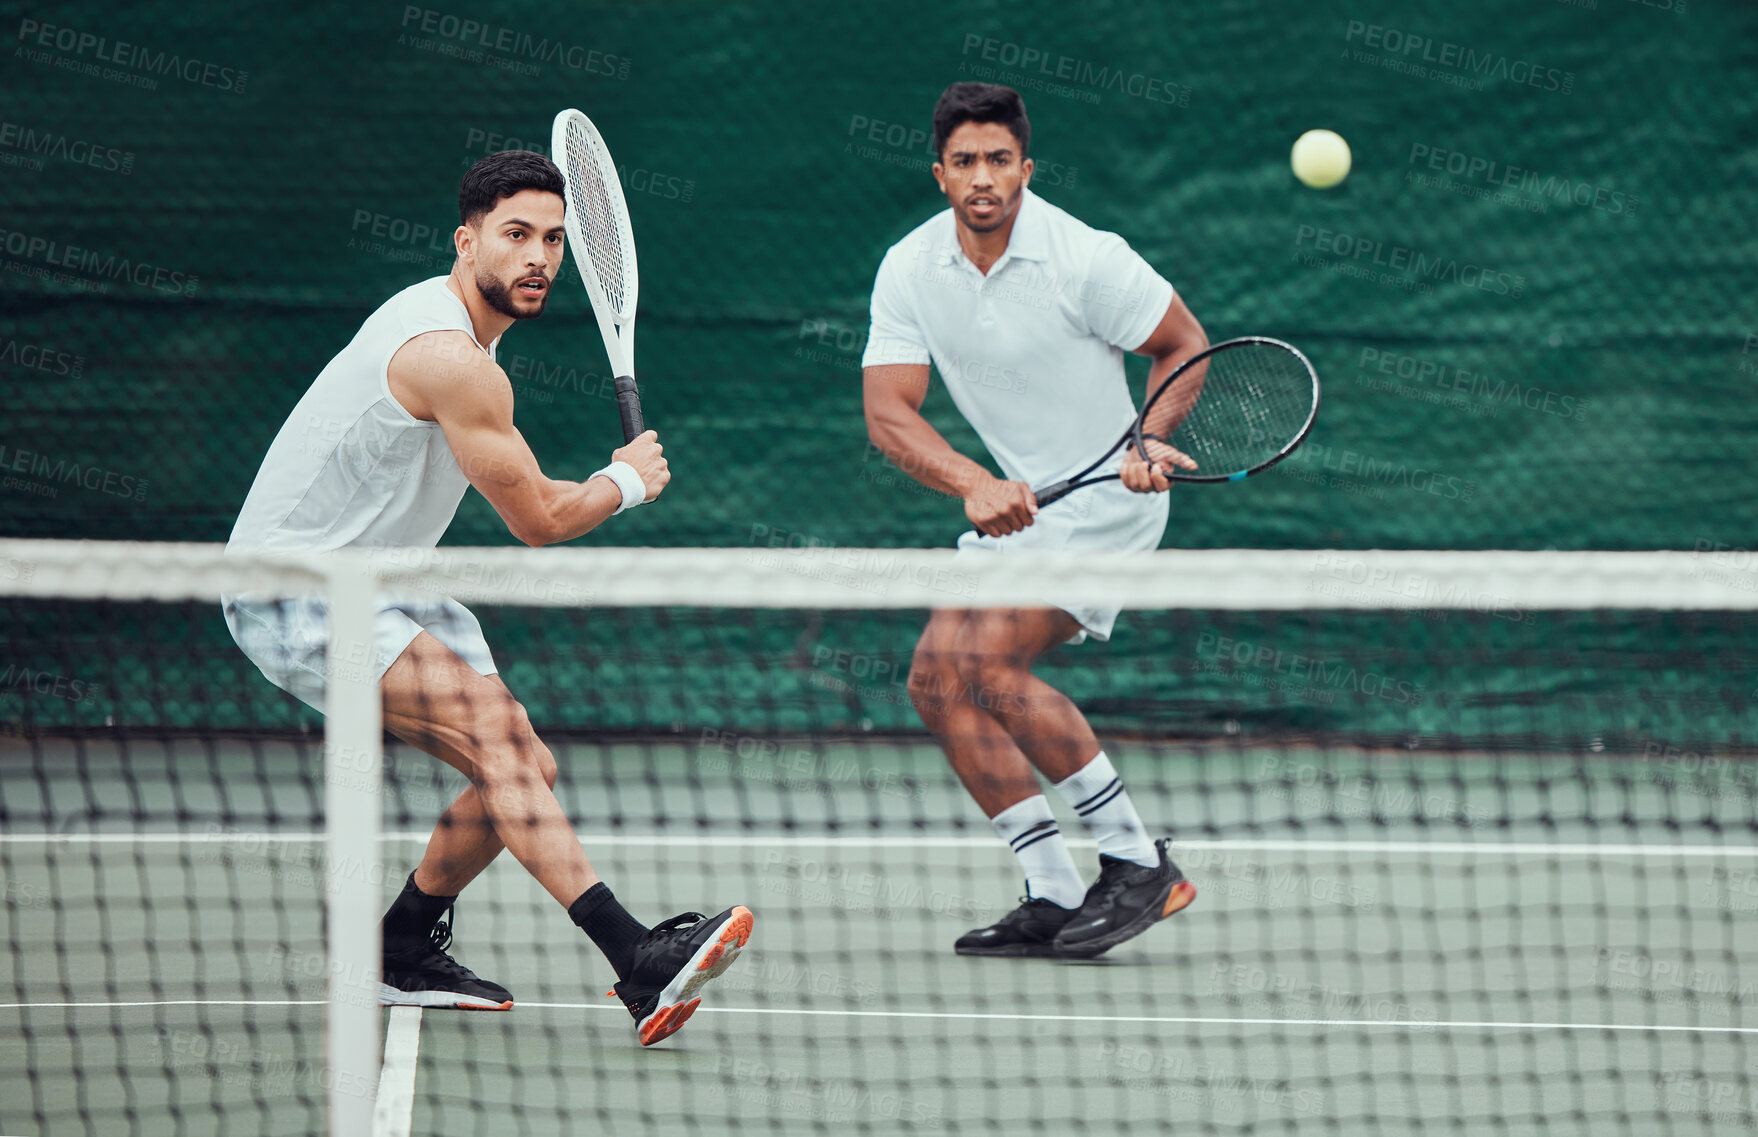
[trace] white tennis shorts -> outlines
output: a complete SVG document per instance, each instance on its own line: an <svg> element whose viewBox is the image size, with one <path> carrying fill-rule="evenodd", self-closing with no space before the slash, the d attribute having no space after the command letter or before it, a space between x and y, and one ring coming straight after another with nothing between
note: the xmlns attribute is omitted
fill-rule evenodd
<svg viewBox="0 0 1758 1137"><path fill-rule="evenodd" d="M1051 552L1074 551L1148 552L1157 549L1164 535L1169 516L1169 493L1134 493L1115 481L1081 488L1041 509L1029 527L1000 538L986 536L974 530L962 534L957 543L961 556L1003 555L1020 551ZM1080 643L1089 635L1101 641L1108 640L1121 608L1059 601L1054 595L1045 595L1044 604L1069 612L1084 629L1067 642Z"/></svg>
<svg viewBox="0 0 1758 1137"><path fill-rule="evenodd" d="M237 645L270 681L320 712L324 711L328 630L327 607L320 597L271 598L258 596L227 596L222 604L226 622ZM427 631L483 676L498 672L475 615L450 597L431 596L420 598L383 598L373 627L373 660L345 661L352 666L370 663L370 679L377 682L420 632Z"/></svg>

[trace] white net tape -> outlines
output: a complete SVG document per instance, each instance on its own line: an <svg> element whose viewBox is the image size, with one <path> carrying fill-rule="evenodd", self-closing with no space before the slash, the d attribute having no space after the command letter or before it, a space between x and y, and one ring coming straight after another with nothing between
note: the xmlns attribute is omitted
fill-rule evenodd
<svg viewBox="0 0 1758 1137"><path fill-rule="evenodd" d="M225 555L220 545L26 540L0 540L0 594L143 599L208 598L239 591L291 594L321 590L323 581L371 573L386 589L442 592L470 602L539 606L678 606L896 608L1015 606L1084 602L1134 607L1250 610L1335 609L1447 609L1480 611L1630 609L1750 610L1758 607L1758 558L1717 552L1562 552L1327 550L1167 550L1145 555L1057 554L1000 557L962 556L955 550L867 549L826 546L689 549L627 548L477 548L342 550L330 553Z"/></svg>

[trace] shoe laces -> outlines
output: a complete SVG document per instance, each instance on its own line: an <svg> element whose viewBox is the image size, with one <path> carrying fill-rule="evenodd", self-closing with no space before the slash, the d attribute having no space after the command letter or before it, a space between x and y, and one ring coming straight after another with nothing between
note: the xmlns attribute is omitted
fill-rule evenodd
<svg viewBox="0 0 1758 1137"><path fill-rule="evenodd" d="M683 913L656 924L647 930L647 944L651 947L658 947L688 935L696 929L696 925L709 918L698 912L681 912Z"/></svg>
<svg viewBox="0 0 1758 1137"><path fill-rule="evenodd" d="M648 932L650 939L659 940L671 939L686 934L693 929L695 925L706 919L703 914L695 912L686 912L655 925Z"/></svg>
<svg viewBox="0 0 1758 1137"><path fill-rule="evenodd" d="M452 925L455 921L455 905L448 905L430 933L430 942L434 951L442 955L447 955L452 942Z"/></svg>
<svg viewBox="0 0 1758 1137"><path fill-rule="evenodd" d="M1094 897L1108 900L1114 897L1129 885L1128 877L1132 870L1137 870L1142 867L1131 862L1116 860L1105 864L1094 886Z"/></svg>
<svg viewBox="0 0 1758 1137"><path fill-rule="evenodd" d="M1031 918L1035 911L1047 907L1062 908L1047 898L1027 896L1020 896L1021 905L1008 915L1004 922L1012 923Z"/></svg>

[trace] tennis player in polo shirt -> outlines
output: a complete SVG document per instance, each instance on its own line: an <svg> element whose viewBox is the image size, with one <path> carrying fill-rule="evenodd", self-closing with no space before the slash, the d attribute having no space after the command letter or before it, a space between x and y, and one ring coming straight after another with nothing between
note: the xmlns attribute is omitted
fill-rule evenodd
<svg viewBox="0 0 1758 1137"><path fill-rule="evenodd" d="M1146 458L1127 448L1114 459L1122 480L1086 488L1039 510L1030 487L1060 480L1107 450L1137 413L1125 380L1124 351L1151 357L1150 389L1208 344L1204 331L1169 284L1117 235L1093 229L1031 192L1030 126L1020 94L1008 87L964 82L949 86L934 109L935 178L949 205L888 250L876 276L863 372L865 414L871 441L922 484L962 498L973 529L957 541L968 557L1024 550L1152 551L1161 541L1168 519L1166 463L1189 460L1153 442ZM1020 861L1026 880L1025 902L993 926L970 931L954 945L960 955L1091 957L1137 935L1190 903L1196 891L1167 856L1168 840L1153 841L1091 728L1073 702L1030 672L1035 658L1058 644L1108 638L1119 609L1070 604L1054 608L935 611L915 648L909 683L911 699L970 794ZM951 447L919 412L929 386L930 361L1004 473L1001 479ZM1051 782L1098 839L1099 872L1089 888L1065 845L1033 768Z"/></svg>

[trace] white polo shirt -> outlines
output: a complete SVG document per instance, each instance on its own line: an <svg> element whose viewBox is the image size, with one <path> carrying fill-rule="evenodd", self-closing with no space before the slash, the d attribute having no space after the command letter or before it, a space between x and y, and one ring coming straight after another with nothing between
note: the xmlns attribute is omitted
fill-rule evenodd
<svg viewBox="0 0 1758 1137"><path fill-rule="evenodd" d="M1175 294L1171 285L1114 233L1095 230L1026 189L1004 254L985 277L958 245L952 209L937 214L889 249L879 269L871 301L871 328L862 366L934 363L959 408L1009 478L1040 487L1081 469L1116 441L1137 413L1125 379L1124 354L1148 340Z"/></svg>

